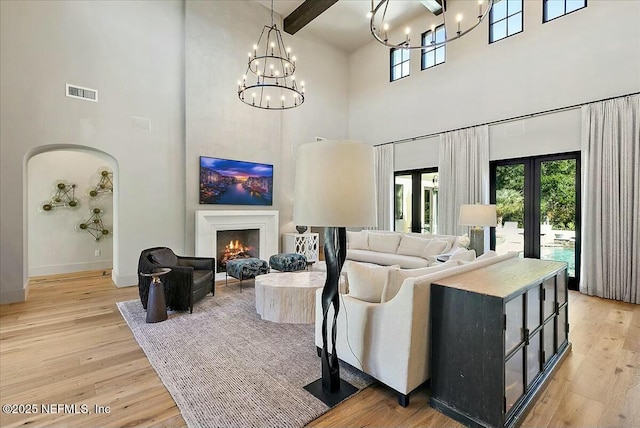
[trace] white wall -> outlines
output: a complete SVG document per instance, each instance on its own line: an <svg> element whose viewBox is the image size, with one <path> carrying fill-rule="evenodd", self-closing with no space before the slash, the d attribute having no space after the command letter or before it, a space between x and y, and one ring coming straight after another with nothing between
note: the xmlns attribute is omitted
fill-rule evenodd
<svg viewBox="0 0 640 428"><path fill-rule="evenodd" d="M524 7L525 17L524 32L488 45L488 21L484 22L471 33L447 45L446 63L421 72L418 51L412 52L411 76L395 82L389 82L389 50L374 41L355 51L350 57L349 136L376 144L440 132L640 91L640 2L623 0L589 1L588 7L542 25L542 1L527 0ZM501 124L491 129L492 159L523 156L540 151L558 152L580 147L575 145L575 136L579 134L579 110L526 120L523 132L511 129L515 135L504 137L505 130L514 124ZM410 169L437 165L437 138L397 145L397 169ZM417 37L419 25L411 23L412 33ZM568 124L573 128L563 129Z"/></svg>
<svg viewBox="0 0 640 428"><path fill-rule="evenodd" d="M246 71L248 53L257 41L265 24L270 24L270 11L259 3L250 1L186 1L186 38L185 68L186 72L186 183L186 251L194 251L194 211L200 209L279 209L280 232L295 232L292 218L295 166L295 149L299 144L314 141L315 136L334 138L345 138L348 131L348 57L345 53L307 36L282 34L286 45L290 45L296 58L296 79L305 82L306 96L304 104L296 109L281 111L267 111L248 106L237 100L236 83ZM200 155L223 158L274 164L274 194L273 207L214 205L199 205L198 193L199 173L199 159ZM276 15L276 24L281 19Z"/></svg>
<svg viewBox="0 0 640 428"><path fill-rule="evenodd" d="M24 300L26 294L28 245L27 240L27 161L32 155L55 148L90 147L111 155L116 160L119 173L116 183L118 194L114 202L114 280L118 286L137 284L137 260L141 249L155 245L166 245L182 252L184 243L183 45L183 3L178 1L125 2L103 1L1 1L0 7L0 161L2 178L0 185L0 303ZM65 82L99 89L99 104L65 97ZM146 129L131 117L149 118L150 128Z"/></svg>
<svg viewBox="0 0 640 428"><path fill-rule="evenodd" d="M88 195L88 190L94 189L99 182L99 170L106 167L112 169L110 163L92 153L80 151L58 150L39 154L31 158L28 163L28 228L29 276L35 276L112 268L113 240L109 234L97 241L89 232L77 230L77 224L86 222L91 216L91 208L98 207L102 209L101 218L105 227L111 232L113 231L113 202L111 193L103 194L93 198ZM51 197L56 193L55 184L61 180L69 184L75 184L75 197L79 202L79 206L75 208L57 207L49 212L41 210L43 203L51 202ZM96 256L96 249L101 253Z"/></svg>

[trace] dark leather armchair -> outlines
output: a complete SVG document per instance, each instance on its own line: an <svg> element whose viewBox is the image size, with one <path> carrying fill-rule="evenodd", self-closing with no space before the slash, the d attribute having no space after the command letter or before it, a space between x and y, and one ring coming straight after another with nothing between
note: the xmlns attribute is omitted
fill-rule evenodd
<svg viewBox="0 0 640 428"><path fill-rule="evenodd" d="M156 247L143 250L139 258L138 275L138 281L139 293L142 305L146 310L151 278L140 275L140 273L150 273L156 269L166 267L172 271L161 277L164 288L167 305L171 310L181 311L189 309L192 314L194 303L210 292L215 296L215 258L210 258L177 256L169 247Z"/></svg>

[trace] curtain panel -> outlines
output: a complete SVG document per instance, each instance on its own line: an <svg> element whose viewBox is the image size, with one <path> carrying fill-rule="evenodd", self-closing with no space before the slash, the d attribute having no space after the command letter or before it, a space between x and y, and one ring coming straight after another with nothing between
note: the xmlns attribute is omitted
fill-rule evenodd
<svg viewBox="0 0 640 428"><path fill-rule="evenodd" d="M377 202L377 230L393 230L393 211L394 155L394 148L393 144L387 144L375 147L375 166L376 170Z"/></svg>
<svg viewBox="0 0 640 428"><path fill-rule="evenodd" d="M466 204L480 203L485 204L489 203L489 134L487 125L483 125L440 134L438 171L439 177L438 228L440 234L453 235L461 235L468 232L469 228L465 226L458 226L458 220L461 205Z"/></svg>
<svg viewBox="0 0 640 428"><path fill-rule="evenodd" d="M640 262L640 94L589 104L582 107L582 161L583 175L581 276L579 289L582 293L640 304L640 277L638 273Z"/></svg>

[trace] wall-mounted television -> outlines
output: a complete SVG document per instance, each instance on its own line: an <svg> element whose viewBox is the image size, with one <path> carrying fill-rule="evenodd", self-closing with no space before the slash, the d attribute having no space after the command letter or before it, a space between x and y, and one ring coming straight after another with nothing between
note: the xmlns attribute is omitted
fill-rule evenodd
<svg viewBox="0 0 640 428"><path fill-rule="evenodd" d="M254 205L272 205L273 195L273 165L225 159L200 156L200 187L199 200L200 204Z"/></svg>

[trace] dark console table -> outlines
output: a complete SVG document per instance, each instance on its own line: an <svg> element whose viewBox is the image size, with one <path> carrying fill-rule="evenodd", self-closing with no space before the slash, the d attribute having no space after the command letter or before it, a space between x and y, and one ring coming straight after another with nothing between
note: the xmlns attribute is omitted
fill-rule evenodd
<svg viewBox="0 0 640 428"><path fill-rule="evenodd" d="M536 397L570 348L568 340L568 315L567 270L565 263L532 259L514 258L463 274L436 281L432 284L431 299L432 332L431 407L467 425L485 427L511 427L520 423Z"/></svg>

